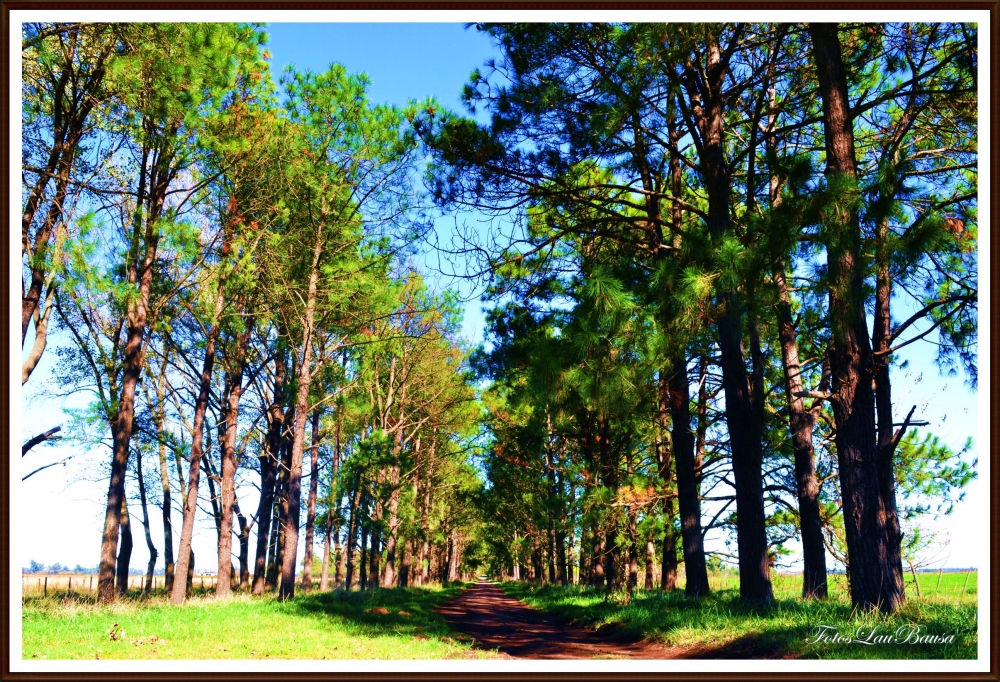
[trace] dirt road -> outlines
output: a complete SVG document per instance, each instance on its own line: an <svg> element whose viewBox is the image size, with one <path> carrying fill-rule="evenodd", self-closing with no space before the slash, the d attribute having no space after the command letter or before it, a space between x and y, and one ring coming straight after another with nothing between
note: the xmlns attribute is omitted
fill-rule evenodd
<svg viewBox="0 0 1000 682"><path fill-rule="evenodd" d="M512 658L541 659L582 659L605 658L661 659L676 657L677 653L670 648L646 641L609 641L594 631L574 626L531 608L524 603L506 595L497 585L483 581L441 606L438 611L452 627L474 639L476 648L496 649Z"/></svg>

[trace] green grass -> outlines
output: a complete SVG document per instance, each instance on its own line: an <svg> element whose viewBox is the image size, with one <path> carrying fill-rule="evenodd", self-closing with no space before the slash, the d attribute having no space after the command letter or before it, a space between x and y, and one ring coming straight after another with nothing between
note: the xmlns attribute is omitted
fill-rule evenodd
<svg viewBox="0 0 1000 682"><path fill-rule="evenodd" d="M921 597L960 598L975 598L978 584L978 571L962 572L918 573ZM772 576L772 584L776 597L793 599L801 594L802 576L794 574L777 574ZM713 590L738 589L739 583L738 573L733 572L710 574L710 583ZM839 574L828 575L829 589L837 593L842 593L846 599L847 591L846 576ZM907 596L916 596L912 574L908 572L904 574Z"/></svg>
<svg viewBox="0 0 1000 682"><path fill-rule="evenodd" d="M181 607L172 607L164 596L144 600L125 599L111 606L96 606L88 596L24 597L22 610L23 652L24 659L141 659L180 660L191 659L417 659L492 658L495 654L472 649L470 640L454 633L433 608L459 593L462 588L457 586L442 589L414 588L362 592L331 592L302 594L284 603L271 596L255 597L240 593L228 601L217 601L211 596L192 597Z"/></svg>
<svg viewBox="0 0 1000 682"><path fill-rule="evenodd" d="M714 593L700 601L686 599L682 591L665 594L638 590L630 603L624 606L621 598L606 599L603 591L577 587L539 586L526 583L503 583L503 590L539 609L604 632L651 639L678 648L678 654L717 658L946 659L977 658L977 630L976 573L972 574L964 597L960 596L965 579L963 574L943 574L940 588L935 595L938 574L919 574L924 596L918 599L910 588L907 601L899 614L891 617L854 613L840 576L831 576L831 596L828 600L806 602L800 599L801 577L776 575L774 582L776 599L773 607L765 611L747 608L740 603L737 589L726 586L737 583L737 576L716 574L710 580ZM879 643L872 645L815 641L818 626L832 626L841 636L875 641L879 636L894 636L900 627L904 641L914 625L920 627L920 635L954 635L953 643ZM868 639L873 627L876 636Z"/></svg>

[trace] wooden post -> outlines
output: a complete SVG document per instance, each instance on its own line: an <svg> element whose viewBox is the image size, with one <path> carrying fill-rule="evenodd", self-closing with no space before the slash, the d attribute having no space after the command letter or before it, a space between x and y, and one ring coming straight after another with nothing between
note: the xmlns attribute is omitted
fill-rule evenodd
<svg viewBox="0 0 1000 682"><path fill-rule="evenodd" d="M47 597L47 577L46 575L44 579L43 596Z"/></svg>
<svg viewBox="0 0 1000 682"><path fill-rule="evenodd" d="M89 591L93 592L93 575L91 575L90 578L90 584Z"/></svg>
<svg viewBox="0 0 1000 682"><path fill-rule="evenodd" d="M942 577L943 571L943 567L939 568L939 575L935 591L938 592L940 589L940 585Z"/></svg>
<svg viewBox="0 0 1000 682"><path fill-rule="evenodd" d="M204 574L202 574L200 578L201 586L202 590L204 590Z"/></svg>
<svg viewBox="0 0 1000 682"><path fill-rule="evenodd" d="M961 598L964 598L971 573L971 568L967 570L967 575L963 587Z"/></svg>
<svg viewBox="0 0 1000 682"><path fill-rule="evenodd" d="M71 592L72 588L72 576L69 576L68 581L68 593Z"/></svg>

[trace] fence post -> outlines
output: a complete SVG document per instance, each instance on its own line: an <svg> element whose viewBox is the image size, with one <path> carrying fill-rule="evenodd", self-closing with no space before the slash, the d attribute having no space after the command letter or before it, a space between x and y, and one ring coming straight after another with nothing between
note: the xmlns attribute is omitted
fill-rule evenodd
<svg viewBox="0 0 1000 682"><path fill-rule="evenodd" d="M71 592L72 588L72 577L71 575L68 579L68 593Z"/></svg>
<svg viewBox="0 0 1000 682"><path fill-rule="evenodd" d="M44 579L43 596L47 598L47 577L46 575Z"/></svg>
<svg viewBox="0 0 1000 682"><path fill-rule="evenodd" d="M939 575L935 591L939 593L943 571L943 567L942 567L940 568L939 569Z"/></svg>
<svg viewBox="0 0 1000 682"><path fill-rule="evenodd" d="M93 577L91 574L90 579L89 591L92 592L93 590Z"/></svg>
<svg viewBox="0 0 1000 682"><path fill-rule="evenodd" d="M963 587L961 598L964 598L971 573L971 568L967 570L967 575Z"/></svg>

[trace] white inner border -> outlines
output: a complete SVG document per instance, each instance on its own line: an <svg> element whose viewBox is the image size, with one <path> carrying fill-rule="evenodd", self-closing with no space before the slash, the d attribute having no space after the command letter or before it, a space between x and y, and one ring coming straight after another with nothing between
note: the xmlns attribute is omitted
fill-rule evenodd
<svg viewBox="0 0 1000 682"><path fill-rule="evenodd" d="M378 661L364 660L308 661L39 661L22 659L21 602L14 598L21 590L20 566L10 566L10 672L366 672L484 672L601 672L622 674L632 672L936 672L965 673L989 671L991 561L989 544L991 517L989 508L981 510L984 536L979 562L979 580L978 660L843 661L839 660L698 660L631 661L627 660L493 661ZM708 10L611 11L605 10L452 10L426 11L393 9L381 11L362 10L240 11L184 10L182 21L228 21L328 23L444 23L534 21L684 22L688 21L763 22L833 21L846 18L841 11ZM851 10L851 20L874 22L977 22L979 26L979 186L987 189L979 197L980 244L979 281L979 370L986 383L980 386L978 444L989 449L979 456L978 474L988 492L991 479L990 396L992 374L990 368L990 249L992 234L990 156L991 145L990 78L992 59L989 10ZM13 87L20 82L20 54L15 32L26 21L177 22L180 18L177 10L66 10L10 10L10 128L7 132L10 152L10 226L19 223L20 164L21 138L13 124L20 119L21 91ZM9 325L10 411L9 454L19 448L21 413L20 386L15 383L20 363L16 294L21 264L15 252L13 229L8 234L10 275ZM10 546L19 546L30 532L29 524L12 524L5 519ZM10 509L29 509L36 501L22 499L19 481L10 481Z"/></svg>

